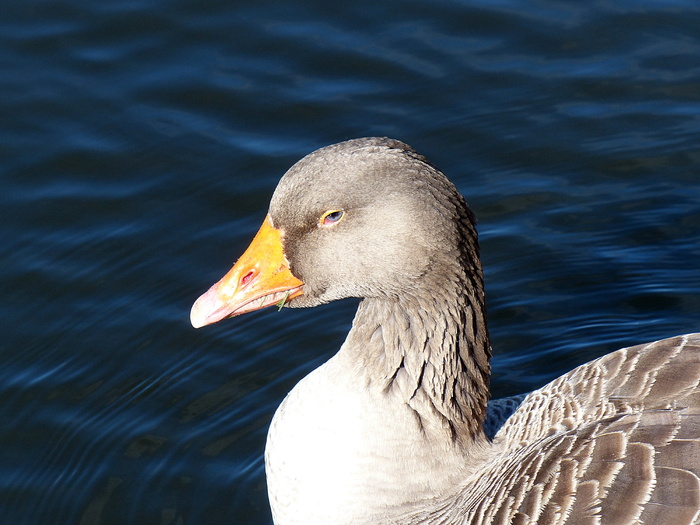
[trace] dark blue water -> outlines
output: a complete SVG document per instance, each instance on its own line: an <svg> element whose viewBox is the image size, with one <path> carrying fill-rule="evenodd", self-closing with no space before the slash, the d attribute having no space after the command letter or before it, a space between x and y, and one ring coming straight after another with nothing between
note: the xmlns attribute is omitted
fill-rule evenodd
<svg viewBox="0 0 700 525"><path fill-rule="evenodd" d="M129 525L270 524L262 460L266 428L278 403L299 378L328 358L344 339L356 304L348 301L311 310L265 311L195 332L187 320L191 303L229 268L260 224L277 180L294 161L317 147L357 136L388 135L410 143L445 171L464 193L479 218L494 354L494 396L528 391L581 363L622 346L700 330L700 7L696 0L536 1L422 1L290 2L87 0L58 2L9 0L0 6L0 178L0 523L16 525Z"/></svg>

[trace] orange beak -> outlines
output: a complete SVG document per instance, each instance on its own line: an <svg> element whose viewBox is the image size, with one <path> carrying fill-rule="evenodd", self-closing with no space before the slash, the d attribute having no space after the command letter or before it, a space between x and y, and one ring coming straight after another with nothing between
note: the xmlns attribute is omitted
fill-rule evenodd
<svg viewBox="0 0 700 525"><path fill-rule="evenodd" d="M274 304L283 305L288 300L301 295L304 283L292 275L284 255L280 231L273 227L268 215L248 248L229 272L194 303L191 312L191 323L196 328L217 322L226 318L261 309Z"/></svg>

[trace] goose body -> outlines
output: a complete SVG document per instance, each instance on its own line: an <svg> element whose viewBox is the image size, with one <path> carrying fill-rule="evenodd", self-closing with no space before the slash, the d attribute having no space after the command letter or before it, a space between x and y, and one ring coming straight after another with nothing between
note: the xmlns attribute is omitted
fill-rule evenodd
<svg viewBox="0 0 700 525"><path fill-rule="evenodd" d="M282 178L272 198L268 217L248 250L225 277L195 302L190 316L197 327L277 303L288 307L308 307L347 297L362 298L347 339L335 356L298 383L279 407L270 426L265 456L270 500L276 525L353 524L685 524L700 523L700 334L692 334L616 351L579 367L538 390L502 405L487 407L490 347L485 315L483 282L474 219L463 197L439 170L408 146L392 139L369 138L349 141L317 150L294 165ZM504 422L497 421L502 413L511 414Z"/></svg>

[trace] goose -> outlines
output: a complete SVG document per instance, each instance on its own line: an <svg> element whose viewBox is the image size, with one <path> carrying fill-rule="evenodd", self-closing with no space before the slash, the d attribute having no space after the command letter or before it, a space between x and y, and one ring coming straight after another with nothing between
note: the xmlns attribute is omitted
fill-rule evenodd
<svg viewBox="0 0 700 525"><path fill-rule="evenodd" d="M321 148L298 161L279 181L261 229L232 269L193 304L190 321L196 328L268 306L309 307L349 297L361 299L348 337L334 356L299 382L275 412L268 433L265 462L269 498L275 525L400 524L700 524L700 334L685 335L619 350L582 365L535 391L500 404L489 402L490 346L484 303L484 287L474 218L462 195L440 170L405 143L387 138L360 138Z"/></svg>

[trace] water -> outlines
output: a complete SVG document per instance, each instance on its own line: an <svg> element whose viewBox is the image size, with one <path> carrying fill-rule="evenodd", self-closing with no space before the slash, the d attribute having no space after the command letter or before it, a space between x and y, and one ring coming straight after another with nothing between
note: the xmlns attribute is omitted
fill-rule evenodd
<svg viewBox="0 0 700 525"><path fill-rule="evenodd" d="M256 231L278 178L298 158L318 147L352 137L383 134L407 141L441 167L463 191L479 218L495 359L493 387L495 397L531 390L575 366L619 347L700 329L700 8L694 0L590 2L529 1L347 2L118 1L10 2L0 6L0 287L0 522L14 525L71 524L270 524L262 461L266 429L275 407L299 378L328 358L344 339L356 304L350 301L306 311L264 311L195 332L187 317L193 300L225 272Z"/></svg>

